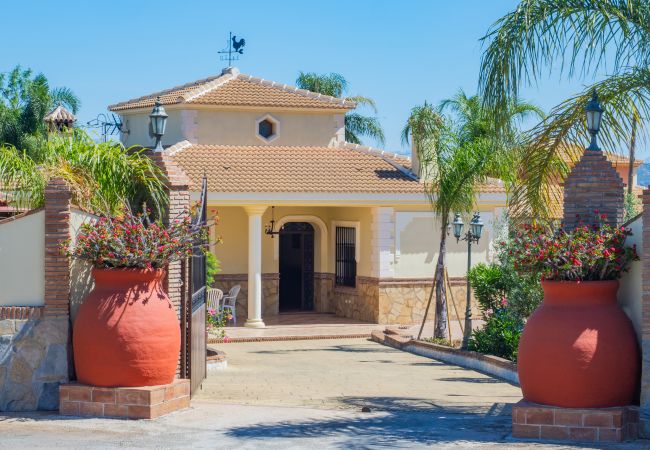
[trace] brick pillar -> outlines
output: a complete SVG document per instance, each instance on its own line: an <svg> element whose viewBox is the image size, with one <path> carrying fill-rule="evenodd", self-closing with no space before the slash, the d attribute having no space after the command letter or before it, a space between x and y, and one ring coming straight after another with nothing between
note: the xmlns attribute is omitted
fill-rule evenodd
<svg viewBox="0 0 650 450"><path fill-rule="evenodd" d="M643 232L642 238L643 246L641 255L642 263L642 313L641 336L642 367L640 401L640 435L646 438L650 438L650 189L645 189L642 196L643 208L642 214Z"/></svg>
<svg viewBox="0 0 650 450"><path fill-rule="evenodd" d="M61 243L70 238L71 190L64 179L59 178L51 179L45 189L45 270L44 317L53 317L68 318L70 313L70 259L61 253Z"/></svg>
<svg viewBox="0 0 650 450"><path fill-rule="evenodd" d="M622 225L624 213L624 185L622 179L613 166L606 158L602 151L595 151L585 150L584 154L574 167L564 183L564 207L563 226L568 229L572 229L581 222L589 225L600 222L595 213L608 215L605 222L614 225Z"/></svg>
<svg viewBox="0 0 650 450"><path fill-rule="evenodd" d="M168 179L166 187L168 198L168 205L163 217L163 222L169 225L169 222L177 219L188 213L190 208L189 179L182 170L172 159L166 152L161 153L152 153L151 157L160 168ZM165 287L169 297L177 312L180 316L180 310L183 286L187 280L183 280L184 277L181 268L181 262L177 261L169 264L165 283Z"/></svg>

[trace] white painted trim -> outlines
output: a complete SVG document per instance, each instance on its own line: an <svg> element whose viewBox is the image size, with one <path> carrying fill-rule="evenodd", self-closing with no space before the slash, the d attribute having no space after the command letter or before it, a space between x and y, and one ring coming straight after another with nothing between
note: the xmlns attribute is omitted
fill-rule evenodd
<svg viewBox="0 0 650 450"><path fill-rule="evenodd" d="M308 205L337 206L342 207L346 206L411 205L430 205L424 193L418 194L394 193L345 193L315 192L311 193L299 192L208 192L208 200L212 203L241 205L248 204L256 204L265 203L269 205L293 205L297 204ZM506 206L506 193L499 194L479 194L477 201L480 210ZM201 196L197 190L190 193L192 200L198 200Z"/></svg>
<svg viewBox="0 0 650 450"><path fill-rule="evenodd" d="M278 219L276 224L279 231L283 225L289 222L306 222L311 224L315 224L318 228L320 233L320 257L321 271L325 272L327 267L328 257L327 247L328 243L328 231L327 226L323 220L317 216L311 215L288 215ZM279 239L274 239L274 260L279 260Z"/></svg>
<svg viewBox="0 0 650 450"><path fill-rule="evenodd" d="M255 121L255 125L254 132L256 137L260 140L266 144L268 144L279 138L281 130L280 120L270 114L266 113ZM274 133L268 138L263 137L259 133L259 124L266 120L273 123Z"/></svg>
<svg viewBox="0 0 650 450"><path fill-rule="evenodd" d="M358 264L360 261L361 237L361 229L359 221L353 221L331 220L331 226L333 239L332 240L332 255L335 255L336 237L336 226L345 227L350 227L355 228L355 260Z"/></svg>

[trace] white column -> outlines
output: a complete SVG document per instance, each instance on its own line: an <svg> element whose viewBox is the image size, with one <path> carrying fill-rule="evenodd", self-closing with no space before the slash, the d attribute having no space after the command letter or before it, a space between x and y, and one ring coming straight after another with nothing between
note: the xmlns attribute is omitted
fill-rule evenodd
<svg viewBox="0 0 650 450"><path fill-rule="evenodd" d="M246 206L244 208L248 215L248 301L248 318L245 324L246 327L257 328L265 328L262 318L262 216L267 207L265 206Z"/></svg>

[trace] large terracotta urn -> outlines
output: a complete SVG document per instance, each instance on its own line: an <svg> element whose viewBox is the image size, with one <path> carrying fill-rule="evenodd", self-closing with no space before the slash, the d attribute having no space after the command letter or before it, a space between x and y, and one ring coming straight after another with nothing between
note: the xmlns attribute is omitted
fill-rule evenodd
<svg viewBox="0 0 650 450"><path fill-rule="evenodd" d="M176 313L162 286L165 270L121 269L93 269L95 287L80 306L73 326L73 346L75 367L78 381L83 384L107 387L151 386L171 383L175 376L180 346L180 328Z"/></svg>
<svg viewBox="0 0 650 450"><path fill-rule="evenodd" d="M617 304L618 281L563 282L559 281L543 281L544 300L542 304L531 316L526 324L519 344L518 369L521 388L525 400L535 403L570 408L597 408L630 405L636 402L640 368L638 344L632 323Z"/></svg>

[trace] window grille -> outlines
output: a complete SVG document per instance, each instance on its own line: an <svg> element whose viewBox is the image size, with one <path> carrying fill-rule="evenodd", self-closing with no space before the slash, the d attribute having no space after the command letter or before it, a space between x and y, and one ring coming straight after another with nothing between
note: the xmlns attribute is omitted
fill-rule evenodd
<svg viewBox="0 0 650 450"><path fill-rule="evenodd" d="M335 256L336 260L335 277L335 281L336 285L344 286L355 287L356 283L356 261L355 257L356 251L356 231L354 227L336 227L336 247Z"/></svg>

